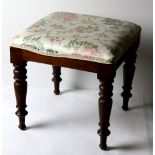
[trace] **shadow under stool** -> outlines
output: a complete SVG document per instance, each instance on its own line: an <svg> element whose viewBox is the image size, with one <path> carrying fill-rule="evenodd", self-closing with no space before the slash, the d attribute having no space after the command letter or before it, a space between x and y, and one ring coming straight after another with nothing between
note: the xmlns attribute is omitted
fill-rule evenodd
<svg viewBox="0 0 155 155"><path fill-rule="evenodd" d="M10 50L11 63L13 63L14 69L14 87L17 105L16 104L17 110L16 114L19 118L19 128L23 130L26 129L25 121L25 117L28 113L26 110L26 96L27 92L26 71L27 73L26 66L28 61L48 64L53 66L53 76L52 80L54 83L54 92L57 96L60 93L59 86L60 81L62 80L60 76L61 72L61 67L65 67L75 69L92 72L97 74L97 78L100 82L99 89L99 98L98 102L99 110L99 124L100 128L97 132L100 137L100 149L107 150L107 136L109 136L110 132L108 128L110 124L109 123L112 105L113 83L116 71L123 62L125 62L123 72L124 80L122 98L123 96L123 110L128 110L128 105L129 99L132 95L131 92L133 79L135 70L136 52L139 45L141 29L139 25L129 22L115 19L102 17L64 12L56 12L50 14L36 22L32 25L16 36L13 39L11 43Z"/></svg>

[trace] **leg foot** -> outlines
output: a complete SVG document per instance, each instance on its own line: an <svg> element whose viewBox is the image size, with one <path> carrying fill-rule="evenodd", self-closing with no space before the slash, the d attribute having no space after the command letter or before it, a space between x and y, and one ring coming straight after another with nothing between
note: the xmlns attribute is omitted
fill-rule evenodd
<svg viewBox="0 0 155 155"><path fill-rule="evenodd" d="M25 67L26 67L26 62L21 63L23 64L14 64L15 69L14 70L14 80L15 78L14 87L15 93L17 105L16 104L17 110L15 114L18 116L19 120L19 128L23 130L26 129L25 120L25 116L29 113L25 110L27 106L26 105L26 98L27 90L26 73L27 71Z"/></svg>
<svg viewBox="0 0 155 155"><path fill-rule="evenodd" d="M60 78L61 72L61 67L55 66L53 66L53 74L54 78L53 76L52 80L54 83L54 92L57 96L58 95L60 94L59 85L61 80L62 82L61 76Z"/></svg>
<svg viewBox="0 0 155 155"><path fill-rule="evenodd" d="M125 104L125 102L122 103L124 103L122 107L122 108L124 111L128 111L129 110L128 105Z"/></svg>
<svg viewBox="0 0 155 155"><path fill-rule="evenodd" d="M107 141L107 137L102 135L104 134L100 132L103 132L99 129L97 133L98 133L99 136L100 134L100 142L99 146L101 150L108 150L107 143L106 145ZM108 129L109 134L107 134L107 136L110 135L110 131Z"/></svg>
<svg viewBox="0 0 155 155"><path fill-rule="evenodd" d="M18 127L22 130L25 130L26 128L25 121L25 117L21 116L19 116L19 121L20 123Z"/></svg>

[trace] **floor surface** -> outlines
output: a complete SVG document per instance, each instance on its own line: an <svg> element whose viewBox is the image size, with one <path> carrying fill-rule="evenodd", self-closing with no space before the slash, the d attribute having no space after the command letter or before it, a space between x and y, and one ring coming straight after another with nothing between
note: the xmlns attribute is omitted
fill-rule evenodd
<svg viewBox="0 0 155 155"><path fill-rule="evenodd" d="M126 112L121 109L122 99L119 93L114 94L113 99L114 101L111 116L110 126L111 134L108 138L108 145L111 149L105 152L99 149L98 145L99 143L99 136L97 135L98 123L98 90L79 89L77 90L63 90L60 96L54 96L52 88L40 87L41 88L33 87L29 87L27 98L27 110L29 113L26 118L27 130L25 131L18 130L18 120L14 113L16 110L14 92L12 87L3 87L3 100L2 104L3 114L3 147L3 155L152 155L152 104L146 102L144 97L142 94L138 93L131 98L130 103L130 110Z"/></svg>

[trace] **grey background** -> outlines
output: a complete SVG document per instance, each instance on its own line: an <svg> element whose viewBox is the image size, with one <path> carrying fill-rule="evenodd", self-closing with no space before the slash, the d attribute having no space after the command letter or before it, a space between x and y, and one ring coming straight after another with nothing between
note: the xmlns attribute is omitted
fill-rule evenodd
<svg viewBox="0 0 155 155"><path fill-rule="evenodd" d="M133 155L137 154L146 155L152 155L152 133L153 129L152 124L152 80L153 46L153 0L21 0L3 0L3 11L2 55L3 75L2 73L3 87L2 95L3 137L3 154L8 155L17 155L24 151L24 155L39 154L65 154L77 154L83 155L87 154L92 155L96 154L121 155ZM17 127L18 121L17 117L12 114L16 111L15 104L15 99L13 87L13 68L9 61L9 44L12 37L37 20L54 11L65 11L103 16L127 20L139 24L142 28L141 42L138 50L138 54L135 77L133 83L133 88L132 92L133 96L130 100L130 106L131 108L129 112L125 112L121 109L122 101L120 94L122 90L123 75L121 66L117 72L114 84L114 94L113 98L114 102L111 115L111 126L110 124L111 135L108 140L108 145L114 149L105 153L98 148L99 138L96 134L98 118L98 107L96 106L98 98L98 81L95 74L91 73L62 68L62 80L61 85L62 95L56 96L52 93L53 89L53 83L51 82L52 74L52 67L44 64L28 63L28 82L27 109L30 114L26 117L29 130L23 133Z"/></svg>

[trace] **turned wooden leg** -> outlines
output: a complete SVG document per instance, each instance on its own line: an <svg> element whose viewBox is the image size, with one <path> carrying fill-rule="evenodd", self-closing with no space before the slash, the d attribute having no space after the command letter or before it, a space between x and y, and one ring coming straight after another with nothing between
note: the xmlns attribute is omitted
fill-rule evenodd
<svg viewBox="0 0 155 155"><path fill-rule="evenodd" d="M104 75L98 75L98 78L100 82L99 89L100 90L99 95L99 115L100 123L99 121L100 130L99 128L98 133L100 136L100 145L99 145L102 150L107 150L107 143L106 145L107 138L110 134L110 132L108 128L110 125L109 121L110 119L111 110L112 106L112 98L111 98L113 94L112 92L113 90L113 86L112 84L114 80L115 74L114 72L112 75L107 78L104 78Z"/></svg>
<svg viewBox="0 0 155 155"><path fill-rule="evenodd" d="M60 78L61 72L61 67L55 66L53 66L53 76L52 80L54 83L54 93L57 95L61 94L60 93L59 86L61 80L62 82L61 76Z"/></svg>
<svg viewBox="0 0 155 155"><path fill-rule="evenodd" d="M136 58L137 56L135 51L134 53L130 53L130 54L126 60L125 59L125 63L123 67L123 79L124 77L123 86L123 91L121 95L122 95L123 99L123 104L122 109L124 110L128 110L128 105L129 99L132 95L131 92L132 86L133 76L134 78L135 66Z"/></svg>
<svg viewBox="0 0 155 155"><path fill-rule="evenodd" d="M19 118L19 128L23 130L26 128L25 121L25 116L29 113L24 109L27 107L26 104L26 98L27 90L26 73L27 71L25 67L26 67L26 62L21 63L23 64L14 64L13 66L15 67L14 72L14 80L15 78L14 87L15 93L17 105L16 104L17 109L16 114Z"/></svg>

